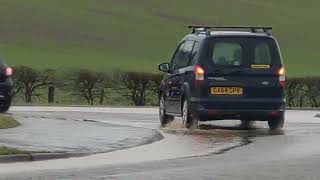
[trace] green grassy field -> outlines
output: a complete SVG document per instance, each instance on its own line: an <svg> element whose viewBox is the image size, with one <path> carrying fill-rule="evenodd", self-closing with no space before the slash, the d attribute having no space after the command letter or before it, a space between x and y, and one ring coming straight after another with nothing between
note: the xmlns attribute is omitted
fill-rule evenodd
<svg viewBox="0 0 320 180"><path fill-rule="evenodd" d="M189 31L185 26L191 24L230 25L272 25L274 29L274 34L278 37L289 76L313 76L320 75L318 68L320 66L319 37L320 27L318 13L320 6L320 1L314 0L305 1L295 0L227 0L204 0L200 1L188 0L137 0L133 1L123 0L109 0L99 1L79 0L57 1L47 0L0 0L0 55L5 58L7 63L13 65L21 64L30 65L40 68L55 68L59 69L74 68L87 68L102 71L109 71L117 69L139 71L157 71L157 64L168 60L180 38Z"/></svg>

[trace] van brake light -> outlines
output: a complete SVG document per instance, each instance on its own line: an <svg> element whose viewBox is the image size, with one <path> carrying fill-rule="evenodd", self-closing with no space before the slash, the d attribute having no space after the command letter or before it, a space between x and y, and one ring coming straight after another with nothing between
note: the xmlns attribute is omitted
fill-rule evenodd
<svg viewBox="0 0 320 180"><path fill-rule="evenodd" d="M283 67L282 66L278 73L279 77L279 83L282 88L285 88L286 77L285 74L285 68Z"/></svg>
<svg viewBox="0 0 320 180"><path fill-rule="evenodd" d="M195 75L195 79L198 81L203 81L204 79L205 70L200 66L195 66L195 70L194 71Z"/></svg>

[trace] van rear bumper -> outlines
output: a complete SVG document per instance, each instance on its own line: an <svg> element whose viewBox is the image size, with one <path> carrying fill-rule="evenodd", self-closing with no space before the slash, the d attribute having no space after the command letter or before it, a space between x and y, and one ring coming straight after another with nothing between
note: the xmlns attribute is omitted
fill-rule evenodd
<svg viewBox="0 0 320 180"><path fill-rule="evenodd" d="M241 99L237 98L233 99L209 99L191 98L189 103L191 115L197 118L201 121L219 120L228 119L254 120L268 121L268 119L281 117L285 111L286 100L283 98L265 98L245 99Z"/></svg>

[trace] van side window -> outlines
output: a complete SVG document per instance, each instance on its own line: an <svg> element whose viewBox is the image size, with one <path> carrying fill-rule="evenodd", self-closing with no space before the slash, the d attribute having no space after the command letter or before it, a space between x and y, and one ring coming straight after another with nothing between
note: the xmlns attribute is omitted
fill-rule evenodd
<svg viewBox="0 0 320 180"><path fill-rule="evenodd" d="M187 41L183 43L182 43L176 52L176 53L173 58L171 64L171 69L174 70L175 70L187 67L190 59L194 43L193 41Z"/></svg>
<svg viewBox="0 0 320 180"><path fill-rule="evenodd" d="M199 50L200 44L197 42L195 42L192 52L190 60L189 65L195 65L197 60L197 55Z"/></svg>

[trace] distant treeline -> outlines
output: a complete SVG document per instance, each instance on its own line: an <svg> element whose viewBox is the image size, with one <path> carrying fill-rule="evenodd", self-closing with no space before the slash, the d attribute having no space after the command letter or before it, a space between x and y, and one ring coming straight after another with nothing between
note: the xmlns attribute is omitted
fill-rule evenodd
<svg viewBox="0 0 320 180"><path fill-rule="evenodd" d="M81 104L85 103L91 105L106 105L105 101L109 98L119 97L118 104L123 105L131 104L136 106L157 105L157 94L162 78L162 74L158 74L139 72L122 72L102 73L84 69L82 70L72 70L65 72L58 72L52 69L39 70L26 66L16 66L14 69L14 93L17 98L21 99L26 103L32 103L41 96L42 102L57 103L61 103L57 99L62 99L71 98L75 99L77 103ZM286 92L287 106L292 107L320 107L320 77L306 77L304 78L288 78L286 84ZM55 94L58 89L59 95Z"/></svg>

